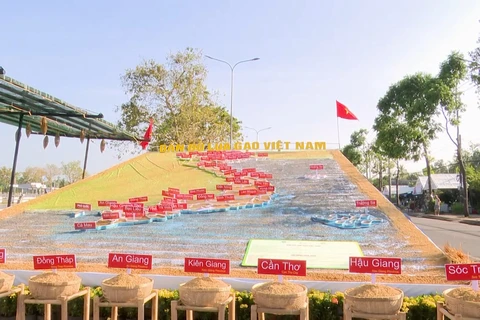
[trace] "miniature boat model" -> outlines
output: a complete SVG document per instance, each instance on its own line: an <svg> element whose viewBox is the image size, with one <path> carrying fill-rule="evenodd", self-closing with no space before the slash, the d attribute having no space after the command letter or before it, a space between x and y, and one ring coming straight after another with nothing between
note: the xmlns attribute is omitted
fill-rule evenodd
<svg viewBox="0 0 480 320"><path fill-rule="evenodd" d="M316 215L311 217L311 222L318 222L326 225L335 227L343 229L348 229L369 228L375 225L381 224L384 220L369 214L363 213L346 213L340 213L321 215Z"/></svg>

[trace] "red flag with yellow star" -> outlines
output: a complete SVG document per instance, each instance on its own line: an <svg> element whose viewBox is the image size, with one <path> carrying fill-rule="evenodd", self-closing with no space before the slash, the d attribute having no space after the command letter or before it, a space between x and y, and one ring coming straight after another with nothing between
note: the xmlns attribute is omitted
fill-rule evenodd
<svg viewBox="0 0 480 320"><path fill-rule="evenodd" d="M337 117L344 119L351 120L358 120L358 118L343 104L338 101L336 101L337 113Z"/></svg>

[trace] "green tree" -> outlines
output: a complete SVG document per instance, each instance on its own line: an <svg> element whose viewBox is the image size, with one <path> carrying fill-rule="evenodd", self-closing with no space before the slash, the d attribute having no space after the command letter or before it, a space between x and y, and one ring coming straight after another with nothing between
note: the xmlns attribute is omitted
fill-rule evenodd
<svg viewBox="0 0 480 320"><path fill-rule="evenodd" d="M469 53L471 61L470 61L468 66L470 79L476 87L477 94L479 94L480 96L480 36L477 40L478 47L473 50Z"/></svg>
<svg viewBox="0 0 480 320"><path fill-rule="evenodd" d="M436 90L436 81L431 75L420 73L411 76L407 76L403 79L390 87L385 96L381 98L377 106L380 113L375 122L374 128L377 132L380 148L387 156L396 161L401 159L418 161L422 155L426 163L429 186L429 192L431 193L429 150L430 142L436 138L437 133L441 130L441 126L433 119L438 113L438 93Z"/></svg>
<svg viewBox="0 0 480 320"><path fill-rule="evenodd" d="M145 61L134 69L128 69L122 79L122 84L130 98L128 102L120 106L117 110L120 114L119 126L140 136L144 133L150 118L154 118L154 128L151 141L155 144L186 144L203 142L207 143L226 142L230 133L230 116L226 109L218 105L213 99L205 84L207 71L201 60L202 56L200 51L188 48L184 51L168 56L166 64L160 64L152 60ZM241 139L240 128L240 123L237 119L233 119L233 135L234 141Z"/></svg>
<svg viewBox="0 0 480 320"><path fill-rule="evenodd" d="M61 172L64 177L64 181L63 185L65 185L73 183L78 181L82 179L82 176L83 170L81 166L81 162L79 161L74 161L66 163L61 162Z"/></svg>
<svg viewBox="0 0 480 320"><path fill-rule="evenodd" d="M24 184L29 183L42 183L45 175L45 169L40 167L28 167L21 173L21 177L18 179L18 183Z"/></svg>
<svg viewBox="0 0 480 320"><path fill-rule="evenodd" d="M466 79L467 73L467 66L464 58L462 54L458 52L453 52L448 57L441 65L437 81L438 86L437 90L440 96L440 108L445 119L445 129L450 139L457 149L457 158L460 174L460 179L462 187L464 210L465 217L469 217L468 199L467 176L465 165L462 156L462 142L459 128L461 115L466 109L465 105L462 102L458 89L459 84ZM449 129L450 126L457 126L457 135L455 139L452 136Z"/></svg>
<svg viewBox="0 0 480 320"><path fill-rule="evenodd" d="M369 146L367 140L368 131L365 129L361 129L353 132L350 137L350 143L344 146L341 151L350 162L360 170L358 171L363 171L368 179L369 177L369 159L370 161Z"/></svg>
<svg viewBox="0 0 480 320"><path fill-rule="evenodd" d="M3 192L8 190L10 185L11 173L12 173L11 168L8 168L4 166L2 167L0 167L0 192Z"/></svg>
<svg viewBox="0 0 480 320"><path fill-rule="evenodd" d="M56 177L61 174L61 170L57 165L53 164L47 164L45 167L45 180L47 185L51 187L53 187L54 182Z"/></svg>

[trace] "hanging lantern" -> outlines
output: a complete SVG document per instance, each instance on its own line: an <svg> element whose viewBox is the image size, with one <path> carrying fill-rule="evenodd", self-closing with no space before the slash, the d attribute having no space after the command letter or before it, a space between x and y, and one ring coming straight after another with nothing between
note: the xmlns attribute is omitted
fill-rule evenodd
<svg viewBox="0 0 480 320"><path fill-rule="evenodd" d="M44 150L48 145L49 141L48 136L45 136L43 140L43 144Z"/></svg>
<svg viewBox="0 0 480 320"><path fill-rule="evenodd" d="M57 131L54 142L56 147L58 147L60 142L60 136L58 132Z"/></svg>
<svg viewBox="0 0 480 320"><path fill-rule="evenodd" d="M83 145L83 142L85 138L85 131L82 129L80 132L80 141Z"/></svg>
<svg viewBox="0 0 480 320"><path fill-rule="evenodd" d="M32 131L30 123L28 123L25 130L26 132L27 139L29 137Z"/></svg>
<svg viewBox="0 0 480 320"><path fill-rule="evenodd" d="M46 117L42 117L41 121L41 125L40 127L43 134L46 135L46 134L48 130L47 118Z"/></svg>
<svg viewBox="0 0 480 320"><path fill-rule="evenodd" d="M103 138L100 144L100 151L103 153L105 149L106 143L104 139Z"/></svg>

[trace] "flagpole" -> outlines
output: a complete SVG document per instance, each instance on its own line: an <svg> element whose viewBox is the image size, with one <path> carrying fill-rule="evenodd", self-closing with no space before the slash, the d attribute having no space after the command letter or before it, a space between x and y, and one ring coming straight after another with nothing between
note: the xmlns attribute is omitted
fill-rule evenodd
<svg viewBox="0 0 480 320"><path fill-rule="evenodd" d="M337 129L338 139L339 151L341 148L340 140L339 125L339 118L337 114Z"/></svg>

